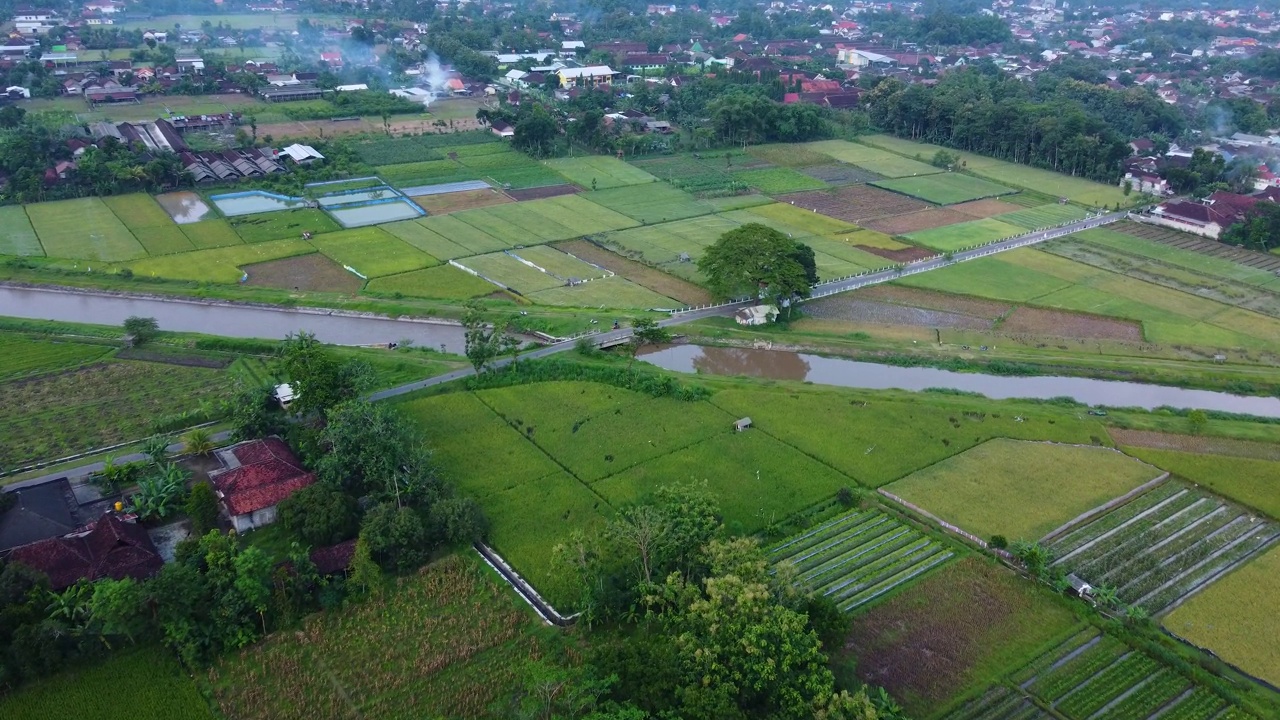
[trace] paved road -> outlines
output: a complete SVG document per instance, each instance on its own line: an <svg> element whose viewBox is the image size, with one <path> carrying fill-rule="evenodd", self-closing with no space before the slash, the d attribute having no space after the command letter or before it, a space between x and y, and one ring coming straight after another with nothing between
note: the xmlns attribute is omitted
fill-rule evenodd
<svg viewBox="0 0 1280 720"><path fill-rule="evenodd" d="M1115 222L1126 217L1127 212L1118 212L1084 220L1057 228L1034 232L970 250L954 253L951 259L940 257L907 265L902 271L891 270L815 285L811 295L815 298L892 281L905 276L933 270L949 265L1031 245L1061 236ZM677 313L658 322L665 328L712 317L729 315L741 308L756 304L756 301L744 301L707 308ZM369 398L375 401L390 398L473 375L475 370L465 368L445 374L374 393ZM541 348L523 355L527 359L541 358L572 349L577 341L566 341ZM590 336L595 344L603 345L630 337L630 329L623 328ZM509 358L495 363L495 367L502 367L509 363Z"/></svg>
<svg viewBox="0 0 1280 720"><path fill-rule="evenodd" d="M821 284L814 286L812 296L816 298L892 281L908 275L931 271L953 263L966 261L1029 245L1118 221L1126 216L1127 212L1118 212L1081 221L1057 228L1035 232L970 250L955 253L950 260L940 257L907 265L902 271L889 270ZM376 402L467 377L476 374L472 368L464 368L441 375L376 392L368 398ZM711 317L726 316L742 308L757 303L751 300L677 313L660 321L659 326L670 327ZM83 467L59 472L6 486L6 490L18 489L66 476L87 474L101 469L101 462ZM525 359L537 359L573 349L577 341L570 340L543 347L521 355ZM595 345L605 345L630 337L630 330L626 328L604 332L590 336ZM494 363L494 367L503 367L511 362L508 357ZM117 459L123 461L142 459L140 455L128 455Z"/></svg>

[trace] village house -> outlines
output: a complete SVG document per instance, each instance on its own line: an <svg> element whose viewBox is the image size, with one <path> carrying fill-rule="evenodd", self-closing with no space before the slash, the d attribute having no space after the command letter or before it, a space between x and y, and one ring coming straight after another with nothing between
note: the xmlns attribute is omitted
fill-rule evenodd
<svg viewBox="0 0 1280 720"><path fill-rule="evenodd" d="M210 472L209 477L229 519L237 532L244 532L274 523L277 516L277 504L298 490L314 483L315 476L304 469L287 445L278 438L272 437L243 443L217 451L216 455L225 468Z"/></svg>
<svg viewBox="0 0 1280 720"><path fill-rule="evenodd" d="M145 579L158 571L163 564L163 560L145 529L137 525L133 516L109 512L90 525L59 537L49 538L15 548L10 553L9 560L42 572L49 577L51 590L58 592L82 579L95 580L102 578L122 579L126 578Z"/></svg>

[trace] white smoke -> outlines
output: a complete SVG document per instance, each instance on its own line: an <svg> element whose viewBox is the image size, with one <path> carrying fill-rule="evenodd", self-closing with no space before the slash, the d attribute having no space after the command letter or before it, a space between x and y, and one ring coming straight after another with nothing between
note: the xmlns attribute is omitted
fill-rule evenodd
<svg viewBox="0 0 1280 720"><path fill-rule="evenodd" d="M423 101L424 107L428 106L442 94L446 92L446 84L450 78L450 74L445 71L438 57L434 52L430 52L422 64L422 74L420 82L429 93Z"/></svg>

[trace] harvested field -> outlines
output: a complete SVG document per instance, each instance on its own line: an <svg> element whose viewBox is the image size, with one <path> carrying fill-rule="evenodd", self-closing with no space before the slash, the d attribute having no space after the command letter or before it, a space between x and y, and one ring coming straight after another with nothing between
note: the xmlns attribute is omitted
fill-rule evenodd
<svg viewBox="0 0 1280 720"><path fill-rule="evenodd" d="M1259 252L1227 245L1186 233L1158 226L1125 221L1108 226L1108 229L1192 251L1228 259L1238 263L1271 271L1280 271L1280 255Z"/></svg>
<svg viewBox="0 0 1280 720"><path fill-rule="evenodd" d="M279 288L289 290L352 293L358 292L365 282L320 253L313 254L287 258L249 265L243 267L249 278L244 285Z"/></svg>
<svg viewBox="0 0 1280 720"><path fill-rule="evenodd" d="M903 235L909 233L962 223L972 220L971 216L962 213L956 212L949 208L931 208L926 210L868 221L863 224L866 228L890 235Z"/></svg>
<svg viewBox="0 0 1280 720"><path fill-rule="evenodd" d="M948 209L967 215L972 218L984 218L1014 212L1023 209L1023 206L1006 201L988 198L952 205Z"/></svg>
<svg viewBox="0 0 1280 720"><path fill-rule="evenodd" d="M505 194L517 201L524 201L574 194L581 190L576 186L569 184L561 184L530 188L506 190Z"/></svg>
<svg viewBox="0 0 1280 720"><path fill-rule="evenodd" d="M893 285L878 285L860 289L855 292L859 298L947 312L958 313L986 319L993 321L1009 310L1008 304L969 297Z"/></svg>
<svg viewBox="0 0 1280 720"><path fill-rule="evenodd" d="M814 318L896 325L903 325L934 328L954 328L980 330L990 330L993 324L991 320L962 314L907 306L862 299L848 292L804 303L805 316Z"/></svg>
<svg viewBox="0 0 1280 720"><path fill-rule="evenodd" d="M850 164L839 163L828 165L821 165L805 168L800 171L814 178L836 186L867 183L882 179L880 175Z"/></svg>
<svg viewBox="0 0 1280 720"><path fill-rule="evenodd" d="M1070 338L1101 339L1140 342L1144 339L1140 323L1100 316L1030 307L1019 307L1004 320L1000 327L1001 332L1014 334L1023 333L1034 335Z"/></svg>
<svg viewBox="0 0 1280 720"><path fill-rule="evenodd" d="M906 214L930 207L927 203L873 187L859 185L841 188L831 191L813 191L780 196L777 200L848 222L855 223L866 220Z"/></svg>
<svg viewBox="0 0 1280 720"><path fill-rule="evenodd" d="M1040 648L1069 632L1077 621L1069 608L1011 572L983 559L970 557L945 567L854 619L853 627L844 650L857 659L857 675L868 684L884 686L915 717L928 717L968 689L988 685L1009 669L1030 660Z"/></svg>
<svg viewBox="0 0 1280 720"><path fill-rule="evenodd" d="M414 202L432 215L446 214L451 212L512 202L511 198L498 191L490 189L410 197Z"/></svg>
<svg viewBox="0 0 1280 720"><path fill-rule="evenodd" d="M709 303L714 299L710 293L699 286L622 256L586 241L577 240L557 244L557 248L589 262L615 272L619 276L664 296L669 297L691 306Z"/></svg>
<svg viewBox="0 0 1280 720"><path fill-rule="evenodd" d="M1116 428L1108 428L1109 433L1118 445L1201 454L1222 455L1273 461L1280 461L1280 445L1275 444L1201 435L1186 435L1151 431Z"/></svg>

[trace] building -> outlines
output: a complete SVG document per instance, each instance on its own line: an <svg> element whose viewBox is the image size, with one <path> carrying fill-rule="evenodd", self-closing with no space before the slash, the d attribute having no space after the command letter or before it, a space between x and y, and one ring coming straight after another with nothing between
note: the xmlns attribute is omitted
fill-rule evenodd
<svg viewBox="0 0 1280 720"><path fill-rule="evenodd" d="M606 66L589 66L576 68L562 68L555 72L560 79L561 88L580 87L596 87L610 84L619 73Z"/></svg>
<svg viewBox="0 0 1280 720"><path fill-rule="evenodd" d="M1158 196L1172 194L1166 179L1156 174L1142 171L1130 171L1125 174L1121 184L1130 183L1132 189L1138 192Z"/></svg>
<svg viewBox="0 0 1280 720"><path fill-rule="evenodd" d="M95 580L102 578L122 579L126 578L145 579L158 571L163 564L163 560L145 529L135 523L133 517L110 512L92 524L61 537L50 538L14 548L9 556L9 561L22 563L49 576L51 591L61 591L82 579Z"/></svg>
<svg viewBox="0 0 1280 720"><path fill-rule="evenodd" d="M298 164L306 164L316 160L323 160L324 156L311 146L300 144L294 144L281 149L279 154L289 158Z"/></svg>
<svg viewBox="0 0 1280 720"><path fill-rule="evenodd" d="M1175 201L1162 204L1152 209L1150 213L1134 216L1141 222L1160 225L1206 237L1217 239L1223 230L1244 219L1246 213L1260 198L1219 191L1200 201Z"/></svg>
<svg viewBox="0 0 1280 720"><path fill-rule="evenodd" d="M497 120L492 122L490 128L493 133L503 138L510 138L514 137L514 129L508 122Z"/></svg>
<svg viewBox="0 0 1280 720"><path fill-rule="evenodd" d="M772 305L758 305L737 310L734 315L735 320L739 325L750 326L757 326L766 324L774 320L778 316L779 312L777 307Z"/></svg>
<svg viewBox="0 0 1280 720"><path fill-rule="evenodd" d="M304 469L283 440L272 438L244 442L215 453L224 465L223 469L210 472L209 477L236 532L244 532L271 524L276 520L276 506L298 490L314 483L314 475Z"/></svg>

